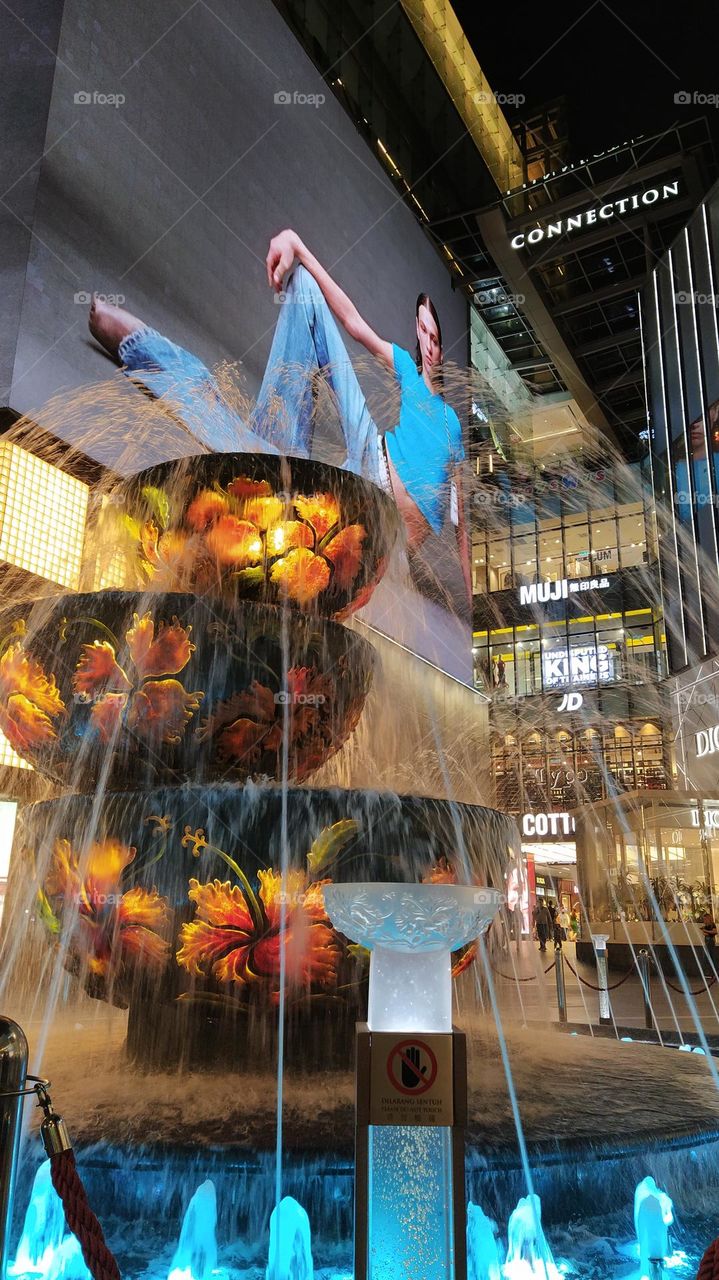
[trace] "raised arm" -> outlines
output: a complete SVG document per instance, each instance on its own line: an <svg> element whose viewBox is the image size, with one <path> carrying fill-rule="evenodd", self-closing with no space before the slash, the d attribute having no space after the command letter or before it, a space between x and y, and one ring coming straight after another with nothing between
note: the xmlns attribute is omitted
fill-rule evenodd
<svg viewBox="0 0 719 1280"><path fill-rule="evenodd" d="M288 229L281 232L271 240L266 260L268 283L277 293L281 292L283 280L295 261L299 262L315 279L331 311L350 337L365 347L369 353L379 358L392 369L394 366L392 344L378 336L361 315L347 294L341 289L294 231Z"/></svg>

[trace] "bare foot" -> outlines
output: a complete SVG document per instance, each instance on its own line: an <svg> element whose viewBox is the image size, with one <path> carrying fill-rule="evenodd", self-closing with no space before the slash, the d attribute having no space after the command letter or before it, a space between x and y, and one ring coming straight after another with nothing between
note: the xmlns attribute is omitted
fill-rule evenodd
<svg viewBox="0 0 719 1280"><path fill-rule="evenodd" d="M93 295L89 316L89 328L92 335L113 357L118 358L118 347L123 338L136 331L148 328L143 322L128 312Z"/></svg>

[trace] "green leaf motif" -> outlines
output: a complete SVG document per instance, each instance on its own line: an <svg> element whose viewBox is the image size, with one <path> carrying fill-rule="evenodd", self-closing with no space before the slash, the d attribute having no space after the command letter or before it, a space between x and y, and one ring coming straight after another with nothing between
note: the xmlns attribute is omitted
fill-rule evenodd
<svg viewBox="0 0 719 1280"><path fill-rule="evenodd" d="M38 890L37 898L39 918L50 934L59 935L61 927L59 920L53 911L47 896L42 888Z"/></svg>
<svg viewBox="0 0 719 1280"><path fill-rule="evenodd" d="M330 864L337 858L341 851L348 842L359 830L359 824L355 820L345 819L323 829L314 841L308 853L307 858L308 871L312 876L316 876L327 869Z"/></svg>
<svg viewBox="0 0 719 1280"><path fill-rule="evenodd" d="M165 491L160 489L155 486L144 486L141 491L143 496L149 505L160 526L163 530L168 528L170 514L169 499Z"/></svg>

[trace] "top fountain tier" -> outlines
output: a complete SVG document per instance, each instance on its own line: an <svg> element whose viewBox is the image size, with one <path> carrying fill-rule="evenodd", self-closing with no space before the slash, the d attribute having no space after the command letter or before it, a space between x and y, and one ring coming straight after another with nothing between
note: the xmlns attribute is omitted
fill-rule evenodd
<svg viewBox="0 0 719 1280"><path fill-rule="evenodd" d="M324 890L325 907L334 926L347 937L371 950L377 948L406 953L451 952L474 940L486 931L502 902L502 895L496 890L484 887L443 884L346 883L327 885Z"/></svg>
<svg viewBox="0 0 719 1280"><path fill-rule="evenodd" d="M161 464L115 484L99 516L97 534L99 553L96 571L104 582L131 589L195 592L230 603L242 600L274 604L286 602L299 609L341 619L366 603L383 574L400 525L396 504L382 489L350 472L308 459L244 453L219 453L194 456Z"/></svg>

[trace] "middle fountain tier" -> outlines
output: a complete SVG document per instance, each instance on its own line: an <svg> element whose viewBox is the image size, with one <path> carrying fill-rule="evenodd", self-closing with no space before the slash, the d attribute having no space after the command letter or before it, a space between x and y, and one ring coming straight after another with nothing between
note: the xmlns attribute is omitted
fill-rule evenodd
<svg viewBox="0 0 719 1280"><path fill-rule="evenodd" d="M39 980L46 942L88 995L129 1008L128 1047L132 1059L147 1066L239 1064L275 1047L281 978L286 985L287 1059L309 1068L349 1062L354 1022L365 1013L368 954L332 926L322 892L330 881L453 881L500 888L516 833L512 820L484 807L377 790L302 785L342 747L359 721L376 666L373 645L337 621L368 600L382 574L399 526L396 508L384 491L336 468L300 459L226 454L179 460L121 482L98 506L93 573L106 589L11 603L0 610L0 726L14 749L63 792L24 809L19 837L23 848L10 889L11 910L22 913L25 942L15 960L26 981ZM457 970L472 962L472 947L454 958Z"/></svg>

